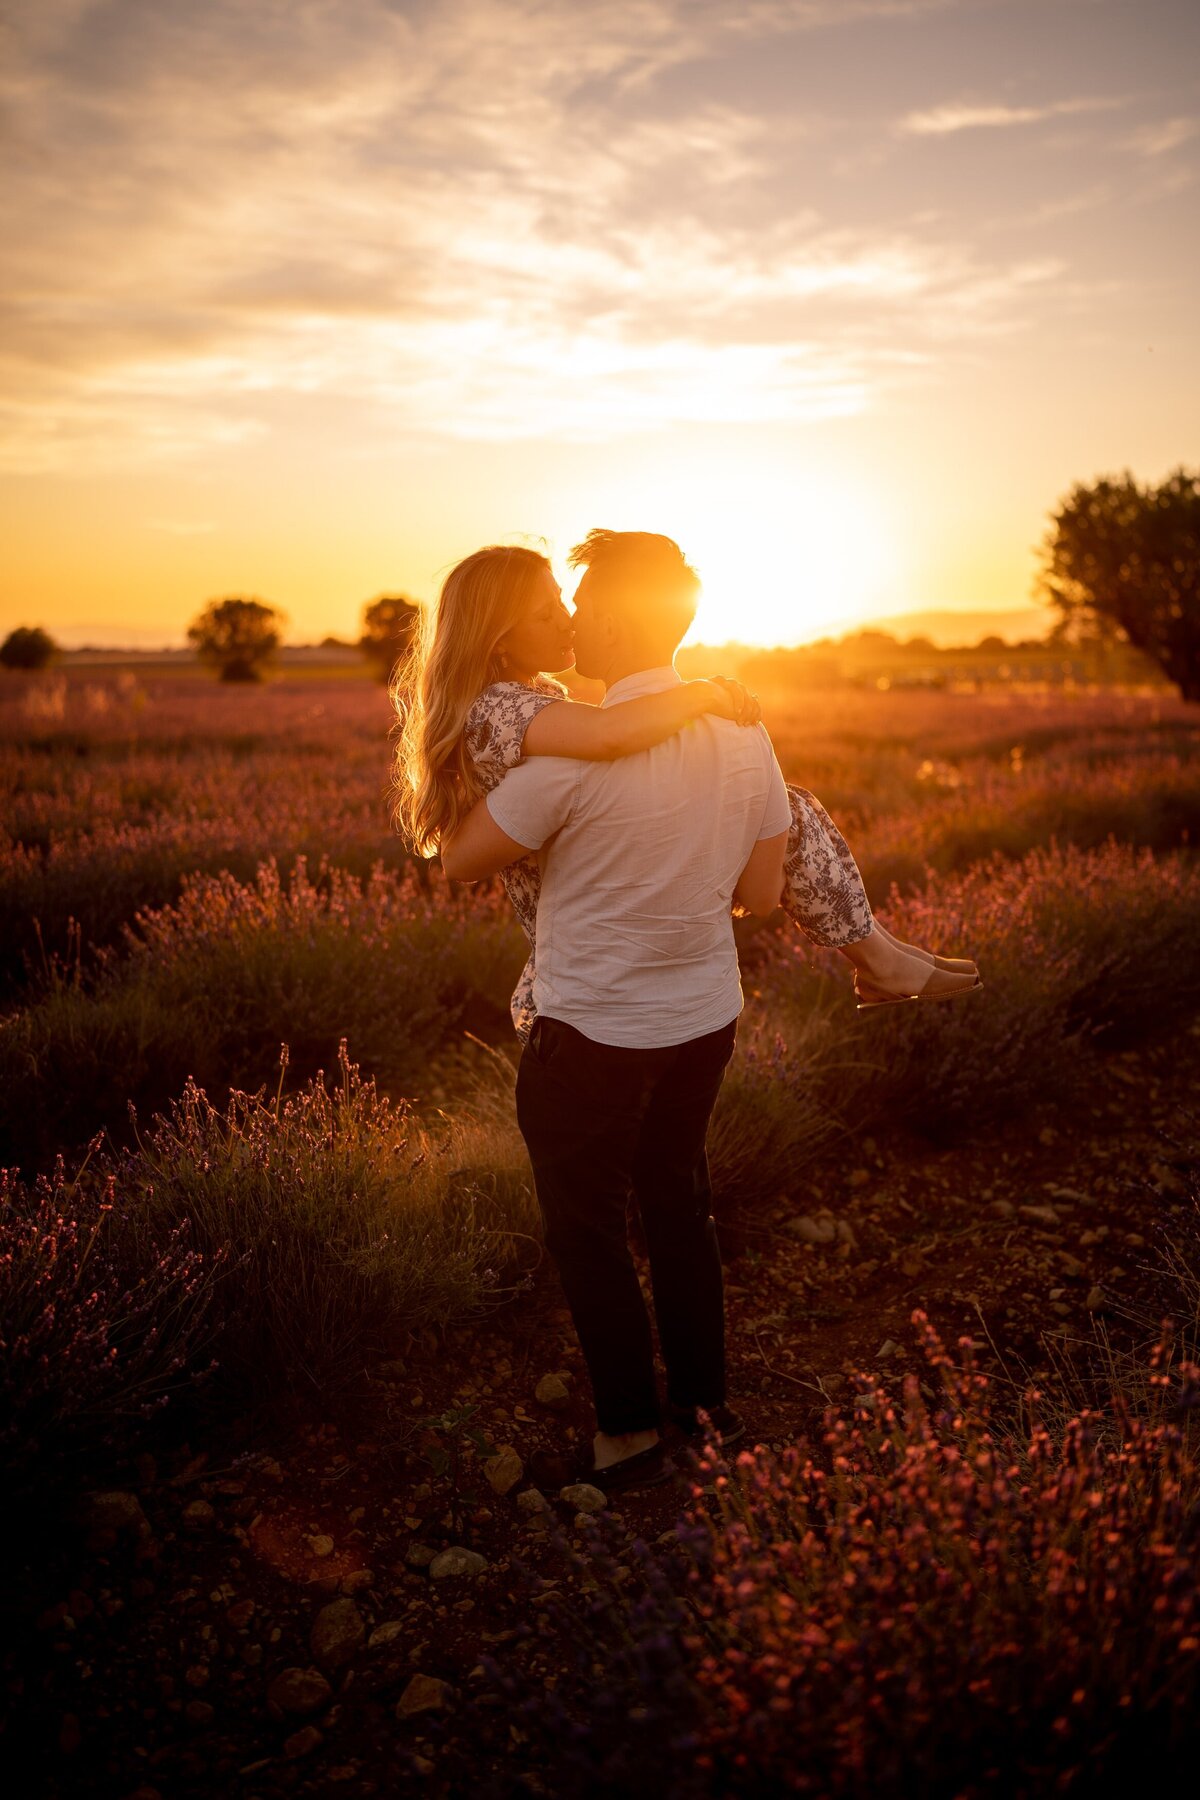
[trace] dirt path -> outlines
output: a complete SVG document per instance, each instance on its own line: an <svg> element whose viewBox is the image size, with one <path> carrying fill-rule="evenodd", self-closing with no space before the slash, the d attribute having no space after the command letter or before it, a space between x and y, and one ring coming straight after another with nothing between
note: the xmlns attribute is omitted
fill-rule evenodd
<svg viewBox="0 0 1200 1800"><path fill-rule="evenodd" d="M546 1269L519 1304L376 1371L355 1404L353 1425L329 1418L234 1457L188 1449L161 1466L146 1458L125 1494L18 1577L18 1639L6 1660L11 1754L24 1753L38 1774L26 1791L65 1797L392 1793L410 1778L398 1764L398 1748L415 1749L436 1773L426 1710L397 1719L397 1709L424 1698L453 1713L483 1649L502 1658L531 1604L510 1563L514 1553L544 1568L547 1588L570 1580L525 1492L536 1478L554 1515L582 1549L585 1538L557 1487L593 1430L580 1357L552 1275ZM965 1332L980 1345L982 1365L1049 1375L1054 1345L1091 1342L1100 1322L1118 1343L1144 1340L1166 1299L1155 1250L1164 1221L1181 1237L1198 1224L1182 1178L1183 1147L1200 1136L1200 1022L1159 1043L1107 1057L1093 1103L1074 1114L1049 1106L963 1147L864 1140L762 1215L721 1222L727 1268L731 1399L746 1414L749 1442L780 1444L820 1432L823 1406L848 1398L852 1370L868 1366L897 1388L906 1370L923 1370L910 1314L923 1307L950 1347ZM507 1493L492 1492L472 1452L462 1481L480 1497L450 1514L447 1489L420 1460L419 1420L465 1405L492 1443L513 1448L523 1472ZM618 1502L629 1532L651 1540L674 1523L683 1489L671 1483ZM480 1573L430 1575L428 1555L461 1544L486 1559ZM559 1410L534 1397L542 1377L559 1376L568 1394Z"/></svg>

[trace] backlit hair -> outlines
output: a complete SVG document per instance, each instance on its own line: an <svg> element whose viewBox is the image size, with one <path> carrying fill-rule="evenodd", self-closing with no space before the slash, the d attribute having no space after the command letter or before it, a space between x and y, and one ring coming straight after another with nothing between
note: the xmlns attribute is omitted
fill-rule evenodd
<svg viewBox="0 0 1200 1800"><path fill-rule="evenodd" d="M567 561L572 568L585 568L593 577L593 604L622 617L639 634L675 648L694 619L701 580L674 540L660 534L593 529L569 554Z"/></svg>
<svg viewBox="0 0 1200 1800"><path fill-rule="evenodd" d="M394 825L415 852L426 857L435 856L482 791L463 737L470 706L489 684L504 678L498 643L523 617L539 577L551 569L546 557L524 547L487 546L464 559L447 575L435 608L425 608L410 650L398 667L389 689L395 712L391 810Z"/></svg>

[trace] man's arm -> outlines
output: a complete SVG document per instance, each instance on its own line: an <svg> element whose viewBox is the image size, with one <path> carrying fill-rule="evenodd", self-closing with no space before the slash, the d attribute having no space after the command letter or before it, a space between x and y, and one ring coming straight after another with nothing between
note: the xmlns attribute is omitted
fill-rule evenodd
<svg viewBox="0 0 1200 1800"><path fill-rule="evenodd" d="M546 843L560 829L570 815L584 762L540 755L513 768L487 796L476 803L453 836L441 845L442 867L453 880L473 881L498 872Z"/></svg>
<svg viewBox="0 0 1200 1800"><path fill-rule="evenodd" d="M441 862L446 874L454 880L473 882L495 873L527 854L532 847L520 843L502 830L491 817L485 799L481 798L466 816L453 836L441 845Z"/></svg>
<svg viewBox="0 0 1200 1800"><path fill-rule="evenodd" d="M768 917L779 905L783 882L784 864L789 833L785 830L779 834L758 840L735 886L735 898L753 914L760 917Z"/></svg>

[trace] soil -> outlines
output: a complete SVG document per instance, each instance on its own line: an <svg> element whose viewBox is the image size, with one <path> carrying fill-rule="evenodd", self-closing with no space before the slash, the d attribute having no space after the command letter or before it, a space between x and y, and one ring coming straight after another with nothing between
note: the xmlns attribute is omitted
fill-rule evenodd
<svg viewBox="0 0 1200 1800"><path fill-rule="evenodd" d="M214 1427L207 1450L194 1443L139 1462L121 1489L130 1499L8 1543L7 1770L25 1765L10 1793L173 1800L219 1793L239 1796L392 1794L422 1774L437 1792L438 1747L428 1711L395 1716L414 1675L433 1677L450 1728L484 1650L502 1661L531 1605L512 1555L541 1566L547 1588L574 1578L517 1496L537 1484L570 1541L585 1551L588 1528L557 1495L594 1430L584 1369L552 1270L543 1264L529 1292L489 1317L380 1366L324 1418ZM820 1440L824 1409L851 1397L856 1371L871 1370L890 1390L924 1367L912 1314L922 1308L951 1349L966 1334L1001 1395L1015 1399L1028 1379L1054 1386L1069 1361L1084 1384L1088 1369L1154 1340L1157 1320L1181 1302L1158 1253L1163 1239L1194 1247L1199 1223L1189 1187L1199 1133L1200 1022L1156 1043L1107 1054L1091 1103L1068 1113L1051 1105L963 1145L866 1139L808 1173L800 1190L761 1213L719 1221L727 1275L729 1398L747 1420L743 1447ZM522 1476L506 1494L492 1492L474 1449L464 1447L456 1517L449 1480L434 1478L419 1421L470 1406L469 1424L522 1459ZM676 1439L676 1479L612 1499L609 1508L648 1543L674 1525L691 1476ZM337 1599L353 1639L355 1608L368 1635L395 1621L392 1641L315 1654L309 1637L318 1612ZM483 1572L436 1579L411 1561L414 1547L467 1546L487 1559ZM328 1692L315 1685L307 1711L283 1712L269 1697L280 1671L323 1663ZM540 1379L559 1374L570 1396L559 1412L534 1398Z"/></svg>

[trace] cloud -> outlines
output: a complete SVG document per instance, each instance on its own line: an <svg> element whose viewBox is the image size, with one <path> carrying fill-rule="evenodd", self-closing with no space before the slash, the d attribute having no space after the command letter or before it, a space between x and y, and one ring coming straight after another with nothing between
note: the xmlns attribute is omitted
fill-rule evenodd
<svg viewBox="0 0 1200 1800"><path fill-rule="evenodd" d="M925 110L911 112L900 121L898 128L902 134L920 136L941 136L972 129L1008 127L1039 122L1053 118L1113 109L1125 104L1123 99L1096 97L1063 100L1041 105L978 104L965 102L950 102Z"/></svg>
<svg viewBox="0 0 1200 1800"><path fill-rule="evenodd" d="M941 0L858 0L856 4L647 0L585 8L518 0L211 0L202 8L144 0L48 0L15 16L0 82L9 174L1 230L0 463L14 469L105 467L216 455L267 438L308 405L350 435L356 421L400 438L600 438L677 423L820 419L867 410L890 384L925 366L929 343L1018 329L1060 265L983 258L951 227L836 226L796 197L809 126L788 107L769 112L715 77L684 79L750 41L761 59L791 35L938 10ZM1038 116L1108 103L1063 101Z"/></svg>
<svg viewBox="0 0 1200 1800"><path fill-rule="evenodd" d="M1126 146L1147 157L1158 157L1179 148L1196 136L1200 129L1200 121L1193 117L1177 117L1143 127L1125 140Z"/></svg>

